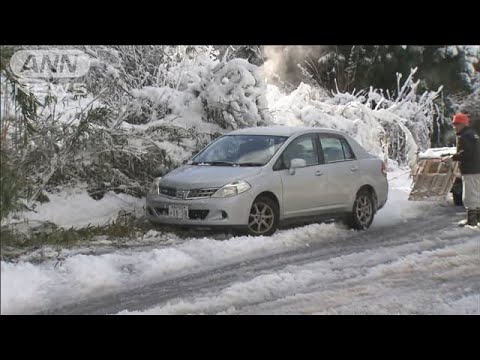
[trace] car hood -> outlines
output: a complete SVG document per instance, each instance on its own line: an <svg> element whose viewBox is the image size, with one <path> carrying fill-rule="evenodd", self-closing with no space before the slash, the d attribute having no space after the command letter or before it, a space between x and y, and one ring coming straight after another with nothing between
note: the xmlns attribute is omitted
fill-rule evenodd
<svg viewBox="0 0 480 360"><path fill-rule="evenodd" d="M263 167L242 167L222 166L200 165L184 165L174 170L167 174L161 179L160 186L171 187L178 189L182 189L186 190L202 188L215 188L220 187L237 180L244 180L260 173Z"/></svg>

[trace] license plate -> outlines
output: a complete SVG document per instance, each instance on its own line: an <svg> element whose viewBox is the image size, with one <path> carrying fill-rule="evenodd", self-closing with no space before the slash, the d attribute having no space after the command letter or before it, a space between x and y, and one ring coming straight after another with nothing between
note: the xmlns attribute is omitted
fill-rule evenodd
<svg viewBox="0 0 480 360"><path fill-rule="evenodd" d="M169 208L169 216L178 219L187 219L189 218L188 213L188 206L170 205Z"/></svg>

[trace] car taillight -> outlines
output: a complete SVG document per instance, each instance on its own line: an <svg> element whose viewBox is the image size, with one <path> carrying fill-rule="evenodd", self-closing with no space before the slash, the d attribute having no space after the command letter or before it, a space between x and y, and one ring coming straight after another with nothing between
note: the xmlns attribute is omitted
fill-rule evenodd
<svg viewBox="0 0 480 360"><path fill-rule="evenodd" d="M381 167L381 171L384 176L387 177L387 171L385 163L382 161Z"/></svg>

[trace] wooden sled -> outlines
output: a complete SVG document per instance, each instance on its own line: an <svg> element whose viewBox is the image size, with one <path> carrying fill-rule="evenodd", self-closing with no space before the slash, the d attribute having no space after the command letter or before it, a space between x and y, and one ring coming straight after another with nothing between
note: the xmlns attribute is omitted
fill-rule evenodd
<svg viewBox="0 0 480 360"><path fill-rule="evenodd" d="M454 161L450 163L442 162L440 158L421 159L419 158L413 168L411 175L413 179L412 189L409 196L408 200L419 201L425 200L428 201L440 201L445 200L451 190L456 178L460 176L458 162Z"/></svg>

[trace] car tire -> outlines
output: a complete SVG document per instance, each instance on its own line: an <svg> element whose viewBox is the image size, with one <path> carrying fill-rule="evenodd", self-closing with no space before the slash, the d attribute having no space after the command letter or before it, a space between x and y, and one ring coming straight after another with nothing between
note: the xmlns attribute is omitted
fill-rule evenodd
<svg viewBox="0 0 480 360"><path fill-rule="evenodd" d="M276 202L270 198L265 196L260 196L256 198L251 207L247 227L247 231L248 235L257 236L270 236L277 231L279 222L279 208Z"/></svg>
<svg viewBox="0 0 480 360"><path fill-rule="evenodd" d="M348 215L347 222L348 226L356 230L364 230L370 227L373 221L375 213L374 209L375 209L373 197L370 191L366 189L363 189L358 192L353 206L352 213Z"/></svg>

